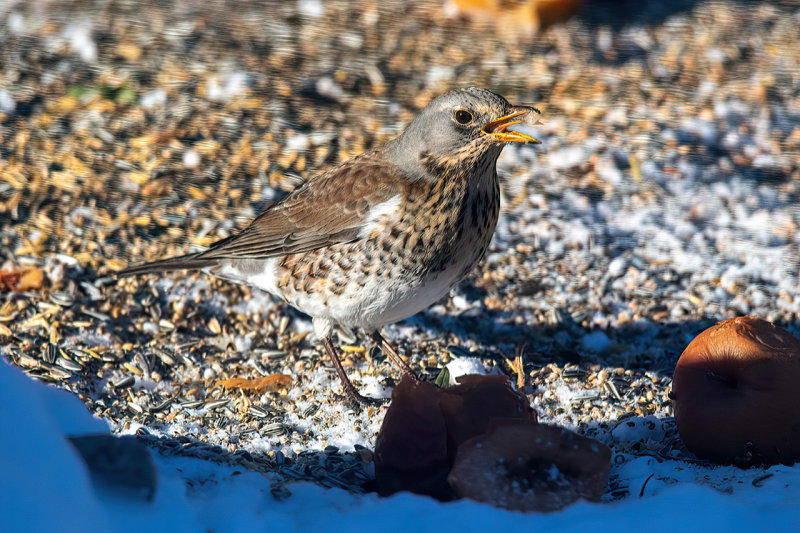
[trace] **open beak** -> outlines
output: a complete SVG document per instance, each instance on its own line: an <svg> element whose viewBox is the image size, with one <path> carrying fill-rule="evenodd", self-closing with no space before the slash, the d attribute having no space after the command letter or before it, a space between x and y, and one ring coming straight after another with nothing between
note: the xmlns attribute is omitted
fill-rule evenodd
<svg viewBox="0 0 800 533"><path fill-rule="evenodd" d="M495 141L502 142L517 142L529 144L541 144L541 141L525 133L508 129L514 125L523 124L532 125L539 121L537 117L542 113L535 108L528 106L514 106L511 113L491 121L482 127L481 132L485 135L491 136Z"/></svg>

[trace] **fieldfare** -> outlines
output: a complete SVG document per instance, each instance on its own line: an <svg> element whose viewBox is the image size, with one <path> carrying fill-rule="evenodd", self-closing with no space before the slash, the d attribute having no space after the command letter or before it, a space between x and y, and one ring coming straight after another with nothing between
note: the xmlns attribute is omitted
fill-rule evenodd
<svg viewBox="0 0 800 533"><path fill-rule="evenodd" d="M244 231L219 241L204 251L135 266L119 273L123 276L177 270L196 270L265 290L312 317L314 329L333 363L349 398L362 404L365 400L345 375L331 335L336 327L346 330L361 329L372 337L403 372L413 376L413 371L379 332L383 326L402 320L435 303L471 271L486 253L498 219L500 194L495 163L506 143L539 143L535 138L513 127L522 123L533 124L540 111L528 106L514 106L498 94L478 87L453 90L433 99L397 138L374 150L366 152L316 176L259 215Z"/></svg>

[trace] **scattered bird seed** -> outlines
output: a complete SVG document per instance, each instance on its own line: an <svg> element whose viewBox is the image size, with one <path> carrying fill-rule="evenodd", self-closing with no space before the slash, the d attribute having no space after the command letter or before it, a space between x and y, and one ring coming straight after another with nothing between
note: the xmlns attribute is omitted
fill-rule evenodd
<svg viewBox="0 0 800 533"><path fill-rule="evenodd" d="M113 384L114 389L124 389L132 387L136 381L135 377L131 376L125 376Z"/></svg>

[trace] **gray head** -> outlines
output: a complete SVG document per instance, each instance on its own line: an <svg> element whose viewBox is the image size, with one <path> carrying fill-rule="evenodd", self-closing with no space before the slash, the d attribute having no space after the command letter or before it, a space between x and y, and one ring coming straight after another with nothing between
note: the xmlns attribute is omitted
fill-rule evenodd
<svg viewBox="0 0 800 533"><path fill-rule="evenodd" d="M508 127L530 119L531 115L539 115L538 110L527 106L514 106L501 96L486 89L470 87L450 91L435 98L419 113L402 134L387 145L387 152L390 158L413 177L418 178L428 177L430 165L448 167L457 164L480 164L485 157L497 158L505 144L510 142L539 143L536 139L523 133L507 130Z"/></svg>

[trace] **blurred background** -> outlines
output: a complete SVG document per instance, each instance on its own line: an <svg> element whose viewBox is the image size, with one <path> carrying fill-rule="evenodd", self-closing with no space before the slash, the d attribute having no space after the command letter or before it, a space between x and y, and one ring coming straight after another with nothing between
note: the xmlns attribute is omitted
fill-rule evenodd
<svg viewBox="0 0 800 533"><path fill-rule="evenodd" d="M66 300L85 299L85 309L118 315L128 296L103 294L111 273L128 264L205 245L228 234L317 171L359 153L397 134L431 97L453 87L473 85L491 88L514 102L535 104L544 111L540 147L508 147L500 162L505 212L485 269L461 287L460 311L507 313L483 341L518 343L529 327L562 325L565 317L584 330L616 328L644 319L657 323L713 320L745 312L793 325L800 309L795 301L800 233L800 6L791 1L491 0L406 2L240 1L5 1L0 4L0 238L6 290L63 290ZM676 353L656 353L669 368ZM224 322L225 310L203 310ZM563 339L568 352L583 346ZM169 309L177 320L190 311Z"/></svg>
<svg viewBox="0 0 800 533"><path fill-rule="evenodd" d="M226 398L215 382L222 376L290 372L300 389L291 401L264 396L262 408L313 414L327 375L304 316L247 289L204 277L167 276L116 281L112 274L126 265L202 247L229 234L313 174L396 135L432 97L453 87L482 86L542 109L541 145L507 147L499 163L504 198L503 214L486 261L442 303L388 330L423 375L434 378L448 361L475 354L519 378L543 418L589 430L623 413L671 415L668 391L675 360L691 338L715 320L751 313L798 331L800 312L800 5L794 1L572 0L290 1L1 0L0 5L0 251L2 255L0 331L4 353L30 373L78 392L94 412L126 428L133 421L154 430L173 419L197 417L168 403ZM266 422L285 419L245 415L249 405L236 403L238 411L214 418L217 428L240 424L241 436L221 435L191 424L179 429L200 440L233 447ZM378 389L392 381L377 354L356 347L345 363ZM367 442L375 434L374 420L363 420Z"/></svg>
<svg viewBox="0 0 800 533"><path fill-rule="evenodd" d="M537 104L545 114L542 149L507 150L505 192L512 202L537 201L548 188L567 189L591 205L614 197L647 203L671 188L743 179L744 188L768 186L786 200L797 195L800 144L798 40L800 5L789 1L486 0L409 2L263 1L3 1L0 5L0 210L6 257L54 252L79 253L79 263L101 269L181 249L187 237L200 246L222 236L316 171L393 137L431 97L455 86L487 86L513 101ZM674 207L698 230L725 205L700 202ZM795 247L796 212L787 218L765 222L764 233ZM759 201L749 193L740 200Z"/></svg>

